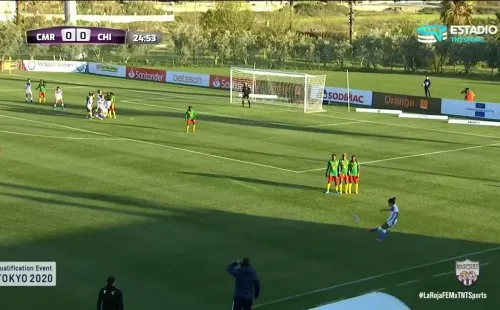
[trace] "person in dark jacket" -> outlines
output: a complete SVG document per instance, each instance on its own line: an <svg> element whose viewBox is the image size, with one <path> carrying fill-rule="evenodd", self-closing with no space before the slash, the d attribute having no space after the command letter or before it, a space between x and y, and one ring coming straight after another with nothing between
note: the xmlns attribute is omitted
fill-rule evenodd
<svg viewBox="0 0 500 310"><path fill-rule="evenodd" d="M107 277L107 282L106 286L100 289L98 297L97 306L97 310L124 310L123 299L123 295L121 291L115 285L116 280L114 276Z"/></svg>
<svg viewBox="0 0 500 310"><path fill-rule="evenodd" d="M235 278L235 289L234 293L233 306L232 310L251 310L253 302L253 300L258 298L260 294L260 282L255 269L251 267L249 258L245 258L232 263L227 267L226 271Z"/></svg>
<svg viewBox="0 0 500 310"><path fill-rule="evenodd" d="M251 107L250 96L250 95L252 91L250 87L245 83L244 82L242 89L242 107L246 106L245 105L245 99L247 100L249 108Z"/></svg>
<svg viewBox="0 0 500 310"><path fill-rule="evenodd" d="M431 85L431 82L428 76L426 76L425 81L424 79L423 85L425 93L425 97L429 98L430 97L431 97L430 89Z"/></svg>

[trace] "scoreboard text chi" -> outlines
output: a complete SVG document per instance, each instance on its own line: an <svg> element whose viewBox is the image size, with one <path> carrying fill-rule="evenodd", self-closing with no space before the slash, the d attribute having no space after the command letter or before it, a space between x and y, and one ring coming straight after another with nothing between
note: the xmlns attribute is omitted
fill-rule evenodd
<svg viewBox="0 0 500 310"><path fill-rule="evenodd" d="M28 31L26 36L28 44L124 44L126 39L127 33L126 31L118 29L91 27L72 27L68 26L66 27L55 27L31 30Z"/></svg>

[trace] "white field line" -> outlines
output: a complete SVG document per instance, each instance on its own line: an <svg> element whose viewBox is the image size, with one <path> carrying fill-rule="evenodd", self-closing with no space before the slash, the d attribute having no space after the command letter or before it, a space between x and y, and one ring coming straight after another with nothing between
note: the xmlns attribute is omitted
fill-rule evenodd
<svg viewBox="0 0 500 310"><path fill-rule="evenodd" d="M187 149L175 147L163 144L145 141L141 140L115 136L103 133L87 130L82 129L74 127L45 122L38 121L27 119L9 116L0 114L0 117L13 119L21 121L37 123L42 124L64 128L78 131L90 133L97 135L104 136L111 138L119 139L123 141L127 141L144 144L185 152L209 157L251 165L256 166L293 173L299 173L296 171L287 169L268 165L247 161L206 153Z"/></svg>
<svg viewBox="0 0 500 310"><path fill-rule="evenodd" d="M500 250L500 246L493 248L457 256L436 261L413 266L407 268L396 270L389 272L380 274L373 276L360 279L335 285L325 287L289 296L273 300L256 305L254 308L259 308L283 302L300 298L306 296L318 293L332 290L349 286L370 281L401 273L418 269L435 265L446 262L452 261L457 259L466 258L473 256Z"/></svg>
<svg viewBox="0 0 500 310"><path fill-rule="evenodd" d="M314 113L314 118L316 116L357 122L364 123L369 123L390 126L415 129L438 132L453 134L496 139L500 139L500 136L494 136L478 134L456 131L439 129L424 127L392 123L390 122L385 122L366 120L357 119L327 115L323 113ZM172 98L185 99L188 97L200 97L200 94L187 94L179 95L167 93L162 97L148 100L155 100ZM272 110L297 113L298 109L280 107L276 107L269 105L264 108ZM161 95L161 91L157 90L142 91L140 90L130 90L123 90L133 92L148 94L157 94ZM203 100L210 102L219 102L218 99L206 98ZM67 81L48 79L48 81L67 83ZM27 77L27 75L17 74L12 74L12 76ZM86 85L73 83L82 87L87 87ZM182 110L186 109L174 108L170 109ZM222 115L218 116L230 117L234 116ZM201 110L199 114L203 114ZM203 113L208 115L210 113ZM92 77L98 77L97 75Z"/></svg>
<svg viewBox="0 0 500 310"><path fill-rule="evenodd" d="M57 139L70 140L103 140L112 141L123 140L123 138L108 138L88 137L79 137L59 136L45 135L33 134L16 132L1 130L0 129L0 133L4 133L8 134L24 136L36 137L45 138Z"/></svg>
<svg viewBox="0 0 500 310"><path fill-rule="evenodd" d="M375 163L391 161L396 160L409 158L426 156L439 154L455 152L465 150L484 148L489 147L496 146L500 145L500 141L499 143L495 143L486 145L481 145L465 147L454 149L438 151L423 153L416 154L403 156L389 158L383 159L364 162L361 162L360 165L367 165ZM303 173L323 170L326 168L324 167L320 168L318 168L300 171L297 172L299 173Z"/></svg>
<svg viewBox="0 0 500 310"><path fill-rule="evenodd" d="M396 284L395 286L398 287L407 285L419 282L420 280L418 279L414 279L416 280L413 280L401 283Z"/></svg>
<svg viewBox="0 0 500 310"><path fill-rule="evenodd" d="M24 95L25 89L7 89L5 90L0 90L0 92L23 92ZM75 89L84 88L84 86L67 86L63 88L61 86L61 88L64 92L64 89ZM33 93L35 93L37 91L33 89ZM55 90L55 87L54 88Z"/></svg>
<svg viewBox="0 0 500 310"><path fill-rule="evenodd" d="M305 127L312 128L325 127L336 126L352 124L361 123L361 121L351 121L349 122L343 122L337 123L325 124L313 125L307 126Z"/></svg>

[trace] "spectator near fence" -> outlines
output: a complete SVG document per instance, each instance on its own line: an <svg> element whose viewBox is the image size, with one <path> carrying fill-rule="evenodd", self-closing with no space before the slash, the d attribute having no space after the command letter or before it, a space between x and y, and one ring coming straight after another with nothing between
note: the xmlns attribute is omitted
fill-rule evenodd
<svg viewBox="0 0 500 310"><path fill-rule="evenodd" d="M466 89L461 92L463 95L464 93L464 99L467 101L474 101L475 97L475 95L473 91L468 88L464 88Z"/></svg>

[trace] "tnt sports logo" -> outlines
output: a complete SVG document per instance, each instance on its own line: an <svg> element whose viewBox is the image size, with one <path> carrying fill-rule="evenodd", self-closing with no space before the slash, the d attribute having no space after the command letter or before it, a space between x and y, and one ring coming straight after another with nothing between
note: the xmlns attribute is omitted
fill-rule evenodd
<svg viewBox="0 0 500 310"><path fill-rule="evenodd" d="M475 262L468 260L463 261L456 261L456 276L459 282L463 284L464 286L469 287L473 285L477 281L479 276L480 266L479 262Z"/></svg>
<svg viewBox="0 0 500 310"><path fill-rule="evenodd" d="M429 25L427 26L422 26L417 28L418 42L426 44L431 44L444 41L450 39L454 43L470 43L485 42L485 35L495 35L498 31L498 27L494 25L478 26L467 25L455 26L450 26L449 28L443 25Z"/></svg>

